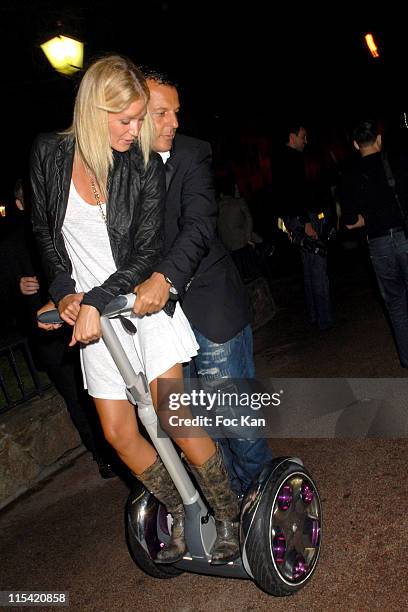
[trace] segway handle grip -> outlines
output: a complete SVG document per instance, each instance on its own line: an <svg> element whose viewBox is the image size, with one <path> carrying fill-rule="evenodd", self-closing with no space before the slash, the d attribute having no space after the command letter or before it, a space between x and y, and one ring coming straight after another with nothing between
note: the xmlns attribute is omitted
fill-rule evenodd
<svg viewBox="0 0 408 612"><path fill-rule="evenodd" d="M125 295L121 295L114 298L108 303L103 312L103 315L108 317L113 315L131 311L137 296L133 293ZM57 309L53 309L43 313L37 317L39 322L46 324L54 324L65 323L61 318ZM178 301L178 291L173 287L170 288L169 300L174 301Z"/></svg>
<svg viewBox="0 0 408 612"><path fill-rule="evenodd" d="M108 303L103 312L103 316L108 317L117 314L119 314L132 310L136 297L135 293L131 293L126 295L120 295L114 298Z"/></svg>
<svg viewBox="0 0 408 612"><path fill-rule="evenodd" d="M130 311L132 308L136 298L135 294L132 293L127 295L121 295L114 298L108 303L103 312L103 316L111 316L126 311ZM53 309L43 313L37 317L39 322L47 324L64 323L64 322L61 318L57 309Z"/></svg>
<svg viewBox="0 0 408 612"><path fill-rule="evenodd" d="M60 317L59 313L57 309L53 309L42 313L37 318L38 321L45 324L57 324L64 323L64 322Z"/></svg>
<svg viewBox="0 0 408 612"><path fill-rule="evenodd" d="M118 297L113 298L105 308L103 312L103 316L109 317L113 315L118 314L129 312L132 310L136 299L136 294L130 293L131 294L116 296ZM172 301L178 301L178 292L174 287L170 287L169 300Z"/></svg>

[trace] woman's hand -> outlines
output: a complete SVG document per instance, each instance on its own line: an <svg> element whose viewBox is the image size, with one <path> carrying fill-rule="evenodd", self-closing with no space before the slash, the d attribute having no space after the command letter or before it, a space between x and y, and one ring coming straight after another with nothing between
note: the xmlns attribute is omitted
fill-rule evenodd
<svg viewBox="0 0 408 612"><path fill-rule="evenodd" d="M80 305L84 295L83 291L80 293L66 295L59 303L58 306L59 313L61 318L67 323L72 326L74 326L78 316L80 309Z"/></svg>
<svg viewBox="0 0 408 612"><path fill-rule="evenodd" d="M62 323L54 324L46 324L39 321L37 321L37 323L38 327L47 331L49 331L57 329L61 327ZM37 311L37 317L43 313L48 311L53 310L56 308L54 302L50 301Z"/></svg>
<svg viewBox="0 0 408 612"><path fill-rule="evenodd" d="M74 327L72 338L69 346L74 346L78 342L85 344L98 340L102 336L100 321L100 315L98 311L95 307L88 305L81 305L79 311Z"/></svg>

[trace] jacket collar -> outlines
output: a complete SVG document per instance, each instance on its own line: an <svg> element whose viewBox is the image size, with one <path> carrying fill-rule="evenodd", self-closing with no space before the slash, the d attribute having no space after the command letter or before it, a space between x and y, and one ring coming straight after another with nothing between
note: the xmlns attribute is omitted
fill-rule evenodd
<svg viewBox="0 0 408 612"><path fill-rule="evenodd" d="M58 145L55 160L57 176L58 187L63 188L67 179L67 176L71 179L74 156L75 148L75 142L73 137L67 136L62 138Z"/></svg>
<svg viewBox="0 0 408 612"><path fill-rule="evenodd" d="M164 165L165 165L166 192L168 191L176 170L177 164L177 133L174 139L173 138L173 143L172 147L170 151L170 156Z"/></svg>
<svg viewBox="0 0 408 612"><path fill-rule="evenodd" d="M164 164L165 170L166 190L167 192L169 189L169 187L174 175L175 170L175 166L173 161L172 163L171 158Z"/></svg>
<svg viewBox="0 0 408 612"><path fill-rule="evenodd" d="M73 136L66 136L61 138L57 150L55 159L57 191L57 210L60 210L61 206L66 210L69 194L72 172L75 148L75 142ZM59 232L62 227L65 216L65 211L63 215L57 215L60 227L54 229Z"/></svg>

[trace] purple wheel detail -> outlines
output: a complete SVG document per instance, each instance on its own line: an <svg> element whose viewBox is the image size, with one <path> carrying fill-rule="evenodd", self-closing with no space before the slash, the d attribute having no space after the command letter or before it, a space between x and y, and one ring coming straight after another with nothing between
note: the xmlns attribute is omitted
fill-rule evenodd
<svg viewBox="0 0 408 612"><path fill-rule="evenodd" d="M273 541L273 553L275 560L277 564L283 564L284 560L284 556L286 551L286 544L284 536L281 534L277 534Z"/></svg>
<svg viewBox="0 0 408 612"><path fill-rule="evenodd" d="M292 503L293 497L293 491L291 486L285 483L282 487L278 495L278 505L279 509L283 511L287 511Z"/></svg>
<svg viewBox="0 0 408 612"><path fill-rule="evenodd" d="M317 520L313 520L312 529L311 540L312 546L316 547L319 543L320 539L320 522Z"/></svg>
<svg viewBox="0 0 408 612"><path fill-rule="evenodd" d="M301 489L301 495L302 499L305 504L309 504L313 501L314 497L314 491L312 487L307 483L303 483Z"/></svg>
<svg viewBox="0 0 408 612"><path fill-rule="evenodd" d="M165 534L169 535L168 525L167 520L167 513L165 509L161 504L158 511L159 515L159 525L161 529Z"/></svg>
<svg viewBox="0 0 408 612"><path fill-rule="evenodd" d="M293 579L296 580L302 579L306 574L308 570L308 567L303 556L299 555L295 558L295 562L293 568Z"/></svg>

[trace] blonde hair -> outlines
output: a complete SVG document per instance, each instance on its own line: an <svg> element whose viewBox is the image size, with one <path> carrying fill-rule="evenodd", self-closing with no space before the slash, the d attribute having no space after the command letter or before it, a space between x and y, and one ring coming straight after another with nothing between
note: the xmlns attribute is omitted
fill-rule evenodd
<svg viewBox="0 0 408 612"><path fill-rule="evenodd" d="M143 75L139 70L128 58L113 55L104 57L94 62L84 74L75 101L72 127L64 133L74 135L76 142L76 149L86 166L95 177L102 196L106 201L107 195L107 184L108 174L113 162L113 155L110 143L110 136L108 122L108 113L122 113L133 101L142 100L147 105L149 98L149 90ZM138 141L142 152L145 165L147 165L152 147L154 134L152 121L147 114L140 131Z"/></svg>

